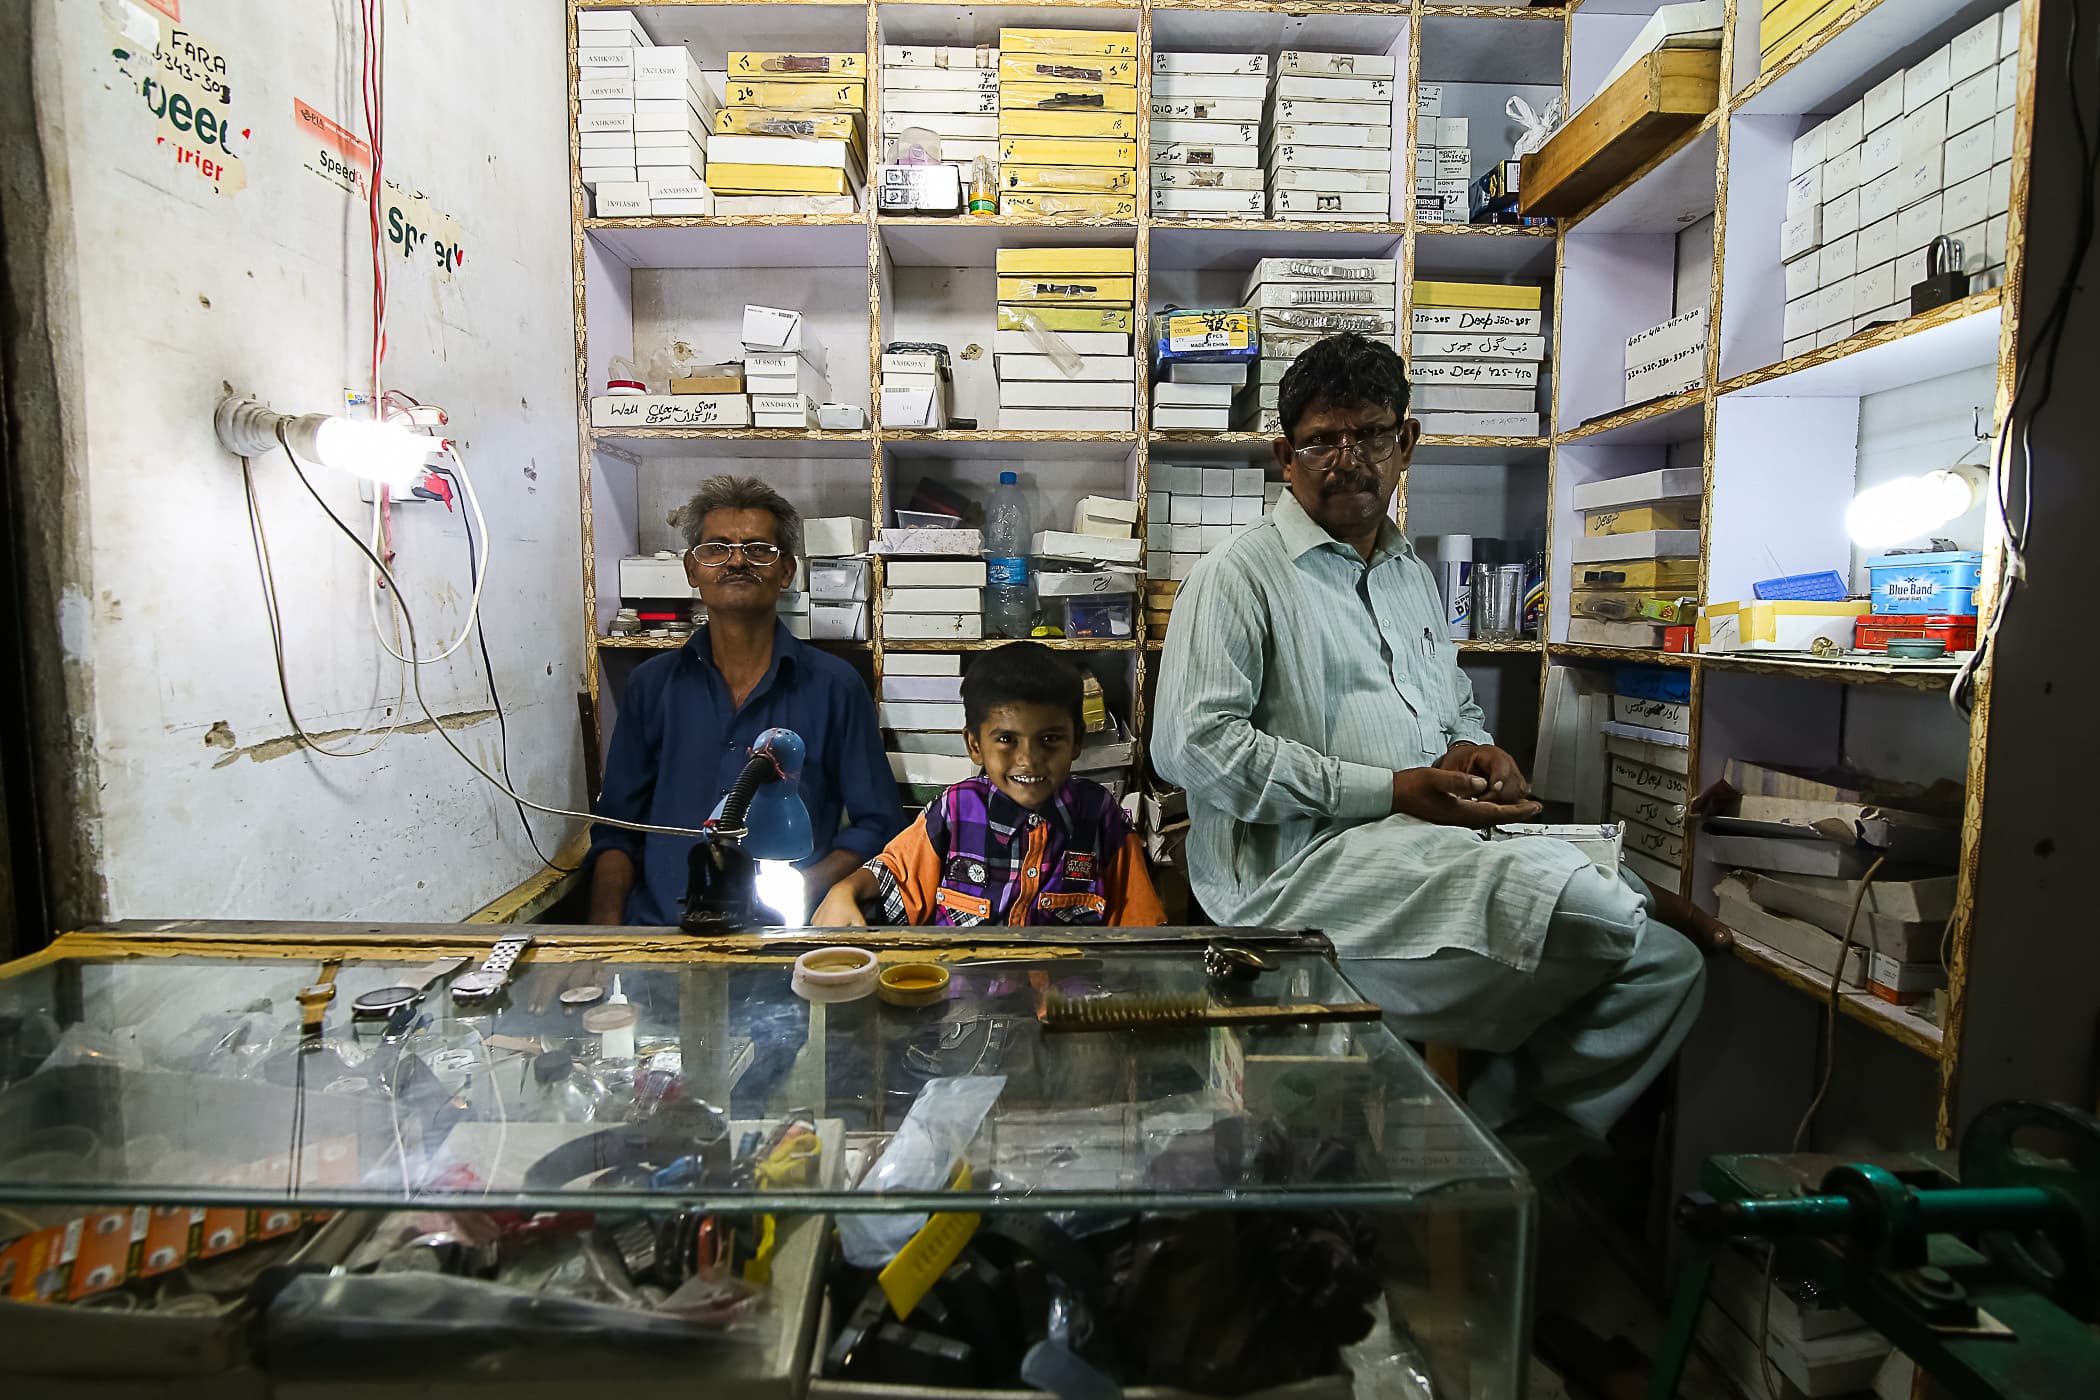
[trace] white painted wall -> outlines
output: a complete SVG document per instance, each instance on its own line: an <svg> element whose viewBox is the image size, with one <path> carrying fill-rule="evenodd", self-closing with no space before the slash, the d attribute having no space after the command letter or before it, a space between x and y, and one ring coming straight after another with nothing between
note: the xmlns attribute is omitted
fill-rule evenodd
<svg viewBox="0 0 2100 1400"><path fill-rule="evenodd" d="M182 23L229 59L230 113L245 131L246 188L222 196L156 144L153 117L116 67L104 11L153 14L134 0L40 0L35 13L39 108L57 255L77 263L77 302L54 311L68 327L78 394L65 406L82 442L63 508L85 519L92 550L68 585L63 643L93 682L91 757L103 804L95 837L107 916L447 919L467 912L538 868L510 807L431 733L401 733L369 757L330 760L282 743L291 730L277 692L237 465L214 441L211 410L228 382L288 411L324 411L365 378L370 268L362 203L305 168L295 98L358 130L357 7L272 0L183 0ZM570 807L583 799L576 704L580 651L563 10L559 0L516 0L502 6L387 2L387 172L457 219L466 256L448 283L428 260L393 258L386 382L446 407L476 475L497 547L482 612L510 722L511 771L521 791ZM364 566L275 454L255 466L286 616L292 696L310 728L351 729L395 682L365 617ZM398 569L428 648L463 622L469 574L460 516L423 504L395 513ZM439 715L467 714L455 737L492 766L498 737L472 642L425 674L424 693ZM359 509L356 483L318 468L315 483L340 512ZM567 833L545 818L540 842L551 852Z"/></svg>

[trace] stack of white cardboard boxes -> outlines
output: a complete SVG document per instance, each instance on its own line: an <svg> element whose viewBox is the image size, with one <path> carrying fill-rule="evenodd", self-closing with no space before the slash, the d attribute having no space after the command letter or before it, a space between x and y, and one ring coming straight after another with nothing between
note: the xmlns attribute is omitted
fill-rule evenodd
<svg viewBox="0 0 2100 1400"><path fill-rule="evenodd" d="M1603 725L1612 780L1607 801L1611 817L1626 823L1621 857L1641 875L1661 888L1676 889L1681 884L1686 799L1681 795L1687 763L1690 714L1688 674L1643 667L1619 667L1611 700L1611 720Z"/></svg>
<svg viewBox="0 0 2100 1400"><path fill-rule="evenodd" d="M1415 386L1412 408L1426 435L1538 436L1541 428L1537 384L1546 355L1541 288L1499 283L1415 281L1411 326L1410 376Z"/></svg>
<svg viewBox="0 0 2100 1400"><path fill-rule="evenodd" d="M1396 345L1396 262L1389 259L1264 258L1255 265L1243 290L1242 303L1256 314L1261 355L1252 391L1241 398L1238 417L1243 428L1264 433L1280 433L1279 399L1281 378L1290 364L1311 345L1332 334L1350 330L1389 345Z"/></svg>
<svg viewBox="0 0 2100 1400"><path fill-rule="evenodd" d="M951 367L945 345L894 342L884 348L880 363L881 375L880 423L884 428L945 429L953 410L953 387Z"/></svg>
<svg viewBox="0 0 2100 1400"><path fill-rule="evenodd" d="M808 637L814 640L866 641L870 635L870 562L867 554L868 520L852 517L807 519L803 529L803 550L807 565Z"/></svg>
<svg viewBox="0 0 2100 1400"><path fill-rule="evenodd" d="M1154 313L1151 322L1154 359L1153 407L1150 425L1154 431L1230 431L1234 399L1247 384L1259 352L1254 313L1246 308L1168 308Z"/></svg>
<svg viewBox="0 0 2100 1400"><path fill-rule="evenodd" d="M1977 23L1909 69L1891 74L1854 103L1807 132L1794 142L1780 252L1784 267L1783 358L1842 340L1859 329L1911 315L1911 289L1928 278L1928 247L1942 234L1960 242L1970 293L2001 285L2006 251L2018 77L2019 5Z"/></svg>
<svg viewBox="0 0 2100 1400"><path fill-rule="evenodd" d="M1438 84L1423 84L1416 94L1415 204L1418 222L1426 224L1468 224L1472 164L1468 118L1442 116L1442 87Z"/></svg>
<svg viewBox="0 0 2100 1400"><path fill-rule="evenodd" d="M1696 389L1703 383L1709 342L1707 308L1697 307L1627 338L1624 365L1627 405L1634 405Z"/></svg>
<svg viewBox="0 0 2100 1400"><path fill-rule="evenodd" d="M708 130L718 106L684 46L654 47L632 13L623 9L578 12L578 120L582 184L592 192L594 213L600 217L684 216L713 214L712 194L706 182Z"/></svg>
<svg viewBox="0 0 2100 1400"><path fill-rule="evenodd" d="M882 631L885 641L973 641L983 638L983 593L987 578L980 530L902 527L883 530L879 550L885 557L882 584Z"/></svg>
<svg viewBox="0 0 2100 1400"><path fill-rule="evenodd" d="M882 50L881 140L887 164L893 156L906 154L898 145L909 131L923 131L939 138L941 163L954 169L938 173L944 188L939 192L914 190L911 199L893 204L899 211L961 208L972 163L980 156L996 165L999 125L999 49L885 45ZM886 190L882 207L893 207Z"/></svg>
<svg viewBox="0 0 2100 1400"><path fill-rule="evenodd" d="M1031 557L1049 566L1035 570L1032 578L1047 623L1061 626L1067 639L1128 640L1134 636L1142 545L1136 537L1138 502L1114 497L1088 496L1075 503L1071 531L1038 531L1031 541Z"/></svg>
<svg viewBox="0 0 2100 1400"><path fill-rule="evenodd" d="M1393 56L1285 50L1278 57L1269 106L1270 126L1263 139L1271 219L1384 222L1392 220L1391 132L1396 65Z"/></svg>
<svg viewBox="0 0 2100 1400"><path fill-rule="evenodd" d="M1198 558L1252 528L1284 490L1281 482L1267 482L1261 466L1153 464L1150 468L1146 523L1146 573L1153 580L1185 581Z"/></svg>
<svg viewBox="0 0 2100 1400"><path fill-rule="evenodd" d="M1263 177L1257 159L1270 62L1263 54L1154 53L1149 135L1155 149L1151 167L1151 212L1158 218L1262 218L1266 208ZM1162 146L1179 159L1162 159Z"/></svg>
<svg viewBox="0 0 2100 1400"><path fill-rule="evenodd" d="M1129 346L1134 313L1135 249L1127 247L999 248L995 260L999 307L995 367L1000 404L998 427L1009 430L1082 431L1131 431L1135 423L1136 366ZM1026 322L1032 317L1040 328L1060 336L1079 359L1078 372L1068 374L1027 335ZM1115 353L1097 353L1095 346L1115 344Z"/></svg>
<svg viewBox="0 0 2100 1400"><path fill-rule="evenodd" d="M891 769L908 806L921 807L936 799L939 790L976 775L977 766L968 759L961 689L961 657L954 653L888 652L884 658L879 709ZM889 635L889 618L885 615L885 636Z"/></svg>
<svg viewBox="0 0 2100 1400"><path fill-rule="evenodd" d="M745 381L750 400L753 427L816 430L820 425L818 405L830 395L825 375L823 347L811 341L800 312L754 305L745 306L741 336L745 354Z"/></svg>
<svg viewBox="0 0 2100 1400"><path fill-rule="evenodd" d="M1137 36L1129 31L1002 28L999 64L999 213L1014 215L1076 215L1134 220L1137 212L1136 156Z"/></svg>

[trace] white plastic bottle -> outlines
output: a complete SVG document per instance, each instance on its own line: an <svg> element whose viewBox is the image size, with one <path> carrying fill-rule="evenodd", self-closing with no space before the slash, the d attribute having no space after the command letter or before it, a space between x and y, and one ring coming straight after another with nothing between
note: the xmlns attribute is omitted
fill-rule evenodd
<svg viewBox="0 0 2100 1400"><path fill-rule="evenodd" d="M986 538L988 556L987 573L986 632L991 635L1009 638L1026 638L1032 633L1037 607L1026 558L1033 537L1027 502L1020 489L1016 472L1002 472L988 511Z"/></svg>

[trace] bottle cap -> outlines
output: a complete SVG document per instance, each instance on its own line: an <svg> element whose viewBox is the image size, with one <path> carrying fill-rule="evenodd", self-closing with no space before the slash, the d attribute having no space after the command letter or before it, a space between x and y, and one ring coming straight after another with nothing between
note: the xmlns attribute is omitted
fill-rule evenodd
<svg viewBox="0 0 2100 1400"><path fill-rule="evenodd" d="M999 476L999 481L1001 485L1015 485L1018 481L1017 473L1010 471L1002 471Z"/></svg>
<svg viewBox="0 0 2100 1400"><path fill-rule="evenodd" d="M532 1069L535 1081L540 1084L549 1084L568 1077L573 1067L573 1058L566 1050L550 1050L540 1054L534 1059Z"/></svg>

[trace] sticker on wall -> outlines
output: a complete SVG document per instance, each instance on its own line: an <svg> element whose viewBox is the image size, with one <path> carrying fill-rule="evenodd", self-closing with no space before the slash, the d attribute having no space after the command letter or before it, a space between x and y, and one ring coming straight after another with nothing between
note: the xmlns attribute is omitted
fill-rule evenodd
<svg viewBox="0 0 2100 1400"><path fill-rule="evenodd" d="M164 14L172 21L180 22L179 0L145 0L145 3Z"/></svg>
<svg viewBox="0 0 2100 1400"><path fill-rule="evenodd" d="M464 268L467 258L462 229L454 217L438 209L421 191L410 192L389 179L384 183L387 208L383 223L388 244L404 259L427 259L435 265L440 281L448 281Z"/></svg>
<svg viewBox="0 0 2100 1400"><path fill-rule="evenodd" d="M155 119L155 141L178 172L203 180L219 195L229 195L246 187L247 179L242 154L252 132L234 111L234 89L227 55L169 16L175 5L159 6L159 15L145 9L138 0L102 0L101 12L110 34L114 65Z"/></svg>
<svg viewBox="0 0 2100 1400"><path fill-rule="evenodd" d="M371 165L371 147L351 132L305 102L294 98L295 125L306 153L302 161L304 168L349 194L364 198L369 188Z"/></svg>

